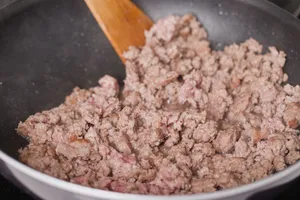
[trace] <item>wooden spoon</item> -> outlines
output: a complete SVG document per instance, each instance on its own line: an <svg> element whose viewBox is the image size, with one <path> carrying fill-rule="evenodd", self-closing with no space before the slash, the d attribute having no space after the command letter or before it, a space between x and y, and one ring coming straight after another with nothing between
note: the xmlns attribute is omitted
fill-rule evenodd
<svg viewBox="0 0 300 200"><path fill-rule="evenodd" d="M127 51L129 46L141 46L145 44L145 40L144 31L150 29L153 23L150 18L143 13L136 5L129 0L84 0L95 18L105 34L110 41L115 50L123 62L125 64L125 58L121 55L126 51Z"/></svg>

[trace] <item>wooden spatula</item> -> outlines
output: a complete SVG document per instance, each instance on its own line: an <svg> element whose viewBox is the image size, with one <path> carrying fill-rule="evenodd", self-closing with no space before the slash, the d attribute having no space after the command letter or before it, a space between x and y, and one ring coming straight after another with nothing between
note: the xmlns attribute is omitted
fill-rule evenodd
<svg viewBox="0 0 300 200"><path fill-rule="evenodd" d="M144 45L145 41L144 31L149 29L153 24L150 18L143 13L136 5L129 0L84 0L89 8L105 34L110 41L115 50L124 63L126 61L122 55L125 51L127 51L129 46L139 46Z"/></svg>

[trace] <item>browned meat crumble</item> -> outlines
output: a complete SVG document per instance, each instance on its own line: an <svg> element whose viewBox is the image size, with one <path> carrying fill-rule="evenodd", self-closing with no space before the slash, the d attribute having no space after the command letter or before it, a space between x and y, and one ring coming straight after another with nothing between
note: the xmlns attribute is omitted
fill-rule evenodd
<svg viewBox="0 0 300 200"><path fill-rule="evenodd" d="M75 88L62 104L55 108L37 113L18 125L17 132L31 139L29 145L20 151L20 160L30 167L57 178L90 187L126 193L163 195L211 192L221 189L234 187L250 183L282 170L300 159L300 145L297 127L300 121L300 87L287 84L288 77L283 71L286 54L272 46L267 53L262 54L262 45L252 38L240 44L235 44L225 47L224 51L214 51L210 47L206 31L192 15L184 16L169 16L160 20L146 34L146 45L140 48L132 46L124 55L127 60L125 86L121 93L116 79L107 75L99 79L99 86L88 89Z"/></svg>

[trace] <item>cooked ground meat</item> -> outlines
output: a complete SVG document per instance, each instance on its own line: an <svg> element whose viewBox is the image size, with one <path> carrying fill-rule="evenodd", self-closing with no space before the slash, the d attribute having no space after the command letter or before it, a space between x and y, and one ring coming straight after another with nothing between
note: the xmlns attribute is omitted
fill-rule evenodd
<svg viewBox="0 0 300 200"><path fill-rule="evenodd" d="M120 92L117 80L108 75L101 78L98 86L88 89L75 88L62 104L55 108L37 113L18 125L18 133L31 139L29 145L20 150L20 160L31 167L50 175L74 183L105 190L129 193L164 195L212 192L221 189L235 187L253 182L283 169L299 160L300 156L300 143L297 128L300 122L300 87L286 84L288 77L283 71L286 54L272 46L267 53L262 54L262 45L252 38L240 44L233 44L220 51L212 50L205 30L193 15L169 16L158 21L146 34L146 44L142 47L132 47L123 55L126 59L126 76L124 89Z"/></svg>

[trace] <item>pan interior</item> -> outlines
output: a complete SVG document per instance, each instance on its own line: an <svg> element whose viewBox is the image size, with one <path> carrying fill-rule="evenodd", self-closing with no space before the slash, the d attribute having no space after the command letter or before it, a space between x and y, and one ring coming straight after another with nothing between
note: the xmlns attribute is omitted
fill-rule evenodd
<svg viewBox="0 0 300 200"><path fill-rule="evenodd" d="M63 0L51 0L38 2L21 12L0 23L0 136L0 149L17 159L17 150L27 143L25 139L17 135L15 129L19 121L23 121L31 114L59 105L75 86L86 88L96 85L98 78L106 74L117 77L121 85L125 75L124 67L83 1ZM242 42L252 36L265 46L275 45L278 49L283 50L287 53L288 59L285 70L289 75L290 84L299 84L300 65L300 46L298 41L300 30L299 22L284 11L272 6L263 1L252 1L212 0L167 0L163 1L157 0L135 0L134 2L140 7L154 20L173 14L181 14L191 13L196 14L208 32L213 48L222 49L225 45Z"/></svg>

